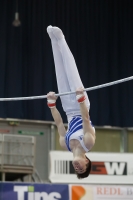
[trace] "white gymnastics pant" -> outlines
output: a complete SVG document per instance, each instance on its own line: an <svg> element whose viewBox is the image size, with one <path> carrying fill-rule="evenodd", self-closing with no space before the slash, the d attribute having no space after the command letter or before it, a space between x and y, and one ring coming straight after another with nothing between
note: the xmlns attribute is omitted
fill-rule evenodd
<svg viewBox="0 0 133 200"><path fill-rule="evenodd" d="M76 64L73 56L65 40L64 36L62 32L59 28L50 26L47 30L49 35L51 39L52 46L54 59L55 64L56 78L57 78L58 92L60 93L72 91L76 91L77 88L81 87L85 88L84 87L80 78ZM68 118L75 115L80 114L80 109L79 104L76 99L76 94L69 94L71 95L60 96L61 100L63 109L65 111ZM90 104L86 91L85 93L86 99L86 104L89 112Z"/></svg>

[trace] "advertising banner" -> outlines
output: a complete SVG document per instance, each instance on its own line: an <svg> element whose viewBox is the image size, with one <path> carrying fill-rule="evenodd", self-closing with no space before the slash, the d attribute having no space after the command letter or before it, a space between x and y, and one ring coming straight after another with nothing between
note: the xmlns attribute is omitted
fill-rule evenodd
<svg viewBox="0 0 133 200"><path fill-rule="evenodd" d="M72 163L73 158L73 154L69 152L61 151L51 151L50 153L50 157L51 169L49 179L50 179L52 183L79 183L84 184L82 183L97 184L127 184L132 184L133 186L133 154L129 153L87 153L88 158L92 161L91 173L90 173L89 177L82 179L81 180L76 177L74 169Z"/></svg>
<svg viewBox="0 0 133 200"><path fill-rule="evenodd" d="M69 196L68 185L61 185L55 184L57 185L49 184L29 184L11 183L0 183L0 200L69 200Z"/></svg>
<svg viewBox="0 0 133 200"><path fill-rule="evenodd" d="M133 186L124 186L112 185L114 186L108 185L109 186L101 185L95 185L91 186L83 185L70 185L70 192L71 200L132 200L133 198Z"/></svg>

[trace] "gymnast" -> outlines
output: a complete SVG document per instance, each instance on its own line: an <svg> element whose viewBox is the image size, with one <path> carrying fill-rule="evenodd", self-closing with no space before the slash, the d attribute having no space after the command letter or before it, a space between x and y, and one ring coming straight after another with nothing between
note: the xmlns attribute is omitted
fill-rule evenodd
<svg viewBox="0 0 133 200"><path fill-rule="evenodd" d="M51 40L52 47L55 65L55 67L58 89L59 93L74 91L76 93L60 97L63 109L67 116L68 124L68 128L66 131L63 121L59 112L56 107L56 103L57 97L54 92L49 92L47 95L47 104L51 111L54 120L58 129L60 139L59 140L61 147L70 151L73 153L73 161L72 163L76 174L79 179L84 178L89 176L91 169L91 162L89 158L84 153L89 152L95 143L96 136L95 135L95 129L91 123L89 114L90 104L88 97L86 92L84 92L84 87L80 78L74 58L67 44L64 36L61 30L57 27L48 26L47 31Z"/></svg>

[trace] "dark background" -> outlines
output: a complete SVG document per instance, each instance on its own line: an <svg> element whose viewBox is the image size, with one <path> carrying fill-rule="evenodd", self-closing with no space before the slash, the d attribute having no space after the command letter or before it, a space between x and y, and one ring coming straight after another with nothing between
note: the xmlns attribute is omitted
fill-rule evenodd
<svg viewBox="0 0 133 200"><path fill-rule="evenodd" d="M14 27L12 24L16 10L16 0L0 0L0 98L7 97L19 97L44 95L51 91L58 92L57 89L52 50L50 40L47 34L46 29L48 25L59 26L63 31L67 42L75 58L81 78L85 88L109 82L128 77L133 75L133 0L44 0L18 0L18 10L20 15L21 27ZM88 93L91 103L91 109L90 111L91 119L94 125L108 125L125 127L129 126L133 126L133 81L129 81L121 84L89 92ZM46 99L41 100L20 101L4 102L0 102L0 118L6 118L34 119L39 120L53 120L50 111L47 107ZM60 100L57 101L57 106L62 115L65 123L66 118L61 106Z"/></svg>

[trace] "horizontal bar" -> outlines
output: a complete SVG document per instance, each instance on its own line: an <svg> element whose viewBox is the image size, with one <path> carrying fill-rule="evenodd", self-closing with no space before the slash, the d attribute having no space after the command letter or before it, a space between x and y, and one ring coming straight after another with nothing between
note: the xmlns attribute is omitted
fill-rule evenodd
<svg viewBox="0 0 133 200"><path fill-rule="evenodd" d="M130 77L129 77L115 81L109 83L103 84L96 86L90 87L83 90L85 91L90 91L94 90L99 89L110 86L124 82L128 81L133 80L133 76L132 76ZM12 101L25 100L29 100L42 99L47 98L47 95L40 95L42 96L38 96L22 97L6 98L0 98L0 101ZM54 95L58 96L62 96L66 95L73 94L76 92L74 91L70 91L72 92L67 92L56 94Z"/></svg>

